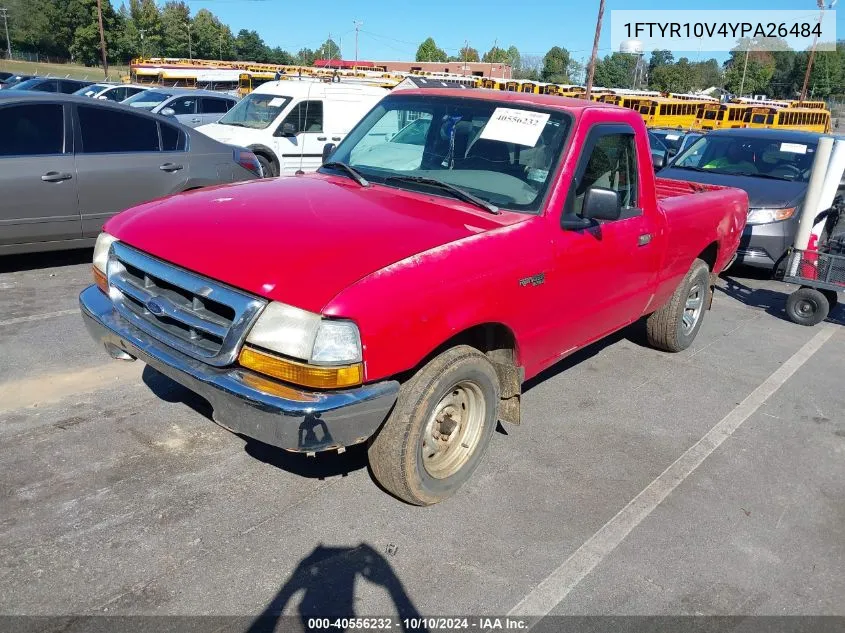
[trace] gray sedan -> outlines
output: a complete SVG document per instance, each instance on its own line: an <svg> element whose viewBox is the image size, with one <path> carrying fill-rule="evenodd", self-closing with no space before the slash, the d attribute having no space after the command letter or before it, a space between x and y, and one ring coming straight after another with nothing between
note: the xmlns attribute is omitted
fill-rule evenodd
<svg viewBox="0 0 845 633"><path fill-rule="evenodd" d="M92 245L104 222L110 217L128 207L159 197L205 186L258 178L261 168L252 152L215 141L170 119L109 102L68 95L3 90L0 94L0 254L4 254L76 248Z"/></svg>
<svg viewBox="0 0 845 633"><path fill-rule="evenodd" d="M181 123L190 127L194 127L215 122L237 103L237 99L231 96L213 91L178 88L161 88L157 87L135 95L121 102L132 107L176 118Z"/></svg>

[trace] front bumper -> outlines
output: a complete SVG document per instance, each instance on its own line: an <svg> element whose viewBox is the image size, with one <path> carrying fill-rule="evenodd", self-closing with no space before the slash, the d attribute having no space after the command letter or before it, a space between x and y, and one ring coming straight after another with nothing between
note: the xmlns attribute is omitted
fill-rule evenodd
<svg viewBox="0 0 845 633"><path fill-rule="evenodd" d="M797 223L792 220L745 226L737 253L737 262L747 266L770 269L783 254L792 245L797 227Z"/></svg>
<svg viewBox="0 0 845 633"><path fill-rule="evenodd" d="M167 346L133 326L115 311L109 298L93 284L80 294L80 307L85 325L92 337L103 345L113 357L131 357L139 359L207 400L213 408L215 421L232 431L274 446L297 452L313 452L336 449L364 442L380 427L397 399L399 382L386 381L347 390L320 392L302 391L236 366L217 368L193 359Z"/></svg>

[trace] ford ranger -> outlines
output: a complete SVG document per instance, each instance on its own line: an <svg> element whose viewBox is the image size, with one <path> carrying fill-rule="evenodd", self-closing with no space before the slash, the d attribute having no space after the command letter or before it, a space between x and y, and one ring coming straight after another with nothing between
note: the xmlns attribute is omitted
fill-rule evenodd
<svg viewBox="0 0 845 633"><path fill-rule="evenodd" d="M712 279L733 260L747 215L747 195L734 188L655 179L646 130L637 112L609 105L552 96L477 90L431 89L393 92L376 105L337 147L325 146L323 165L316 173L230 185L178 195L140 205L108 220L94 250L93 285L80 294L81 311L90 333L115 358L141 360L210 401L217 423L242 435L285 450L314 454L366 443L372 474L385 489L411 504L430 505L451 496L477 467L499 421L519 424L522 383L582 347L645 317L650 344L675 353L692 344L712 299Z"/></svg>

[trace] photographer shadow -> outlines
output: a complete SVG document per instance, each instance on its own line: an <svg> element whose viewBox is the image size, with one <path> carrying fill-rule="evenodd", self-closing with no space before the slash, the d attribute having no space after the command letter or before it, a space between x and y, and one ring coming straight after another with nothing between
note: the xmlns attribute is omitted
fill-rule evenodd
<svg viewBox="0 0 845 633"><path fill-rule="evenodd" d="M355 547L327 547L319 544L307 557L302 559L287 582L282 586L274 598L246 630L246 633L267 633L293 630L306 631L327 630L324 626L313 626L315 619L332 621L360 617L355 610L355 584L359 577L383 588L389 595L395 607L401 630L406 630L404 619L416 618L420 615L388 561L378 552L365 542ZM283 615L292 599L301 592L302 596L294 616Z"/></svg>

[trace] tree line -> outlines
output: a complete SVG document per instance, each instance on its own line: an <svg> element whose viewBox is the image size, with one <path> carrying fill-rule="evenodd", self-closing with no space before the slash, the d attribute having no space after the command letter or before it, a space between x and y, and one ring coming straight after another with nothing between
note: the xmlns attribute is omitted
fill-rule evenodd
<svg viewBox="0 0 845 633"><path fill-rule="evenodd" d="M683 93L715 87L724 89L733 94L764 94L773 98L794 98L800 95L809 56L808 51L774 50L785 45L776 39L763 39L746 55L747 42L739 42L723 65L713 58L702 61L692 61L686 57L675 58L669 50L653 50L647 61L618 51L597 59L593 85L609 88L634 88ZM505 63L511 65L514 78L562 84L583 83L585 69L563 46L553 46L543 57L522 55L514 45L504 49L494 46L480 57L477 49L466 46L456 55L450 56L429 37L420 44L416 54L416 61ZM839 40L834 51L816 51L808 85L808 97L823 99L845 93L845 40Z"/></svg>
<svg viewBox="0 0 845 633"><path fill-rule="evenodd" d="M336 43L330 39L315 50L303 48L293 53L278 47L269 47L255 30L242 29L236 34L208 9L201 9L192 15L187 4L180 0L169 0L160 6L153 0L129 0L116 10L109 0L102 0L103 23L109 64L124 63L136 56L159 57L191 57L208 59L245 60L266 63L311 65L315 59L337 57L340 51ZM68 59L76 63L92 66L100 64L101 59L96 0L2 0L8 11L9 38L14 52L37 53L44 56ZM6 49L5 35L0 28L1 49Z"/></svg>

